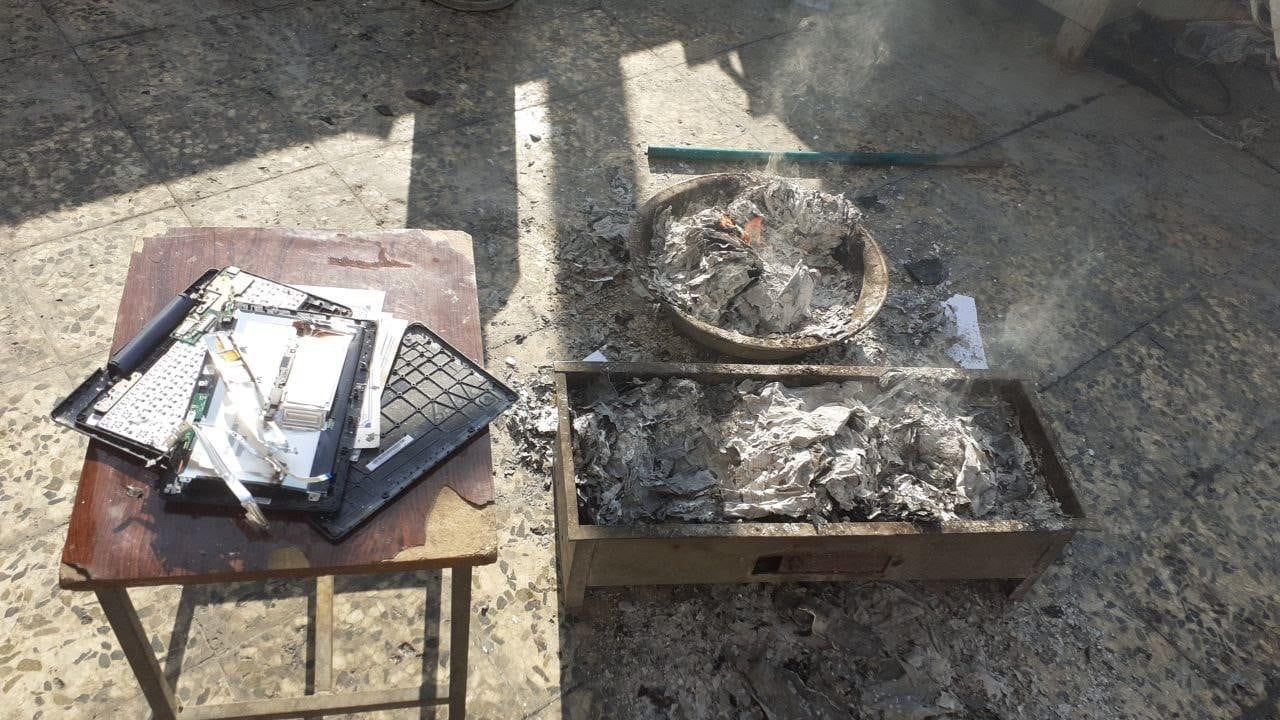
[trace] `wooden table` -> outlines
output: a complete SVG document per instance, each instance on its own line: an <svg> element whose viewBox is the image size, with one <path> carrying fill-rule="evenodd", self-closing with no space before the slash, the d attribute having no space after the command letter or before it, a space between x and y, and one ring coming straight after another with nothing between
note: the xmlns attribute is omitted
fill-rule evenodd
<svg viewBox="0 0 1280 720"><path fill-rule="evenodd" d="M464 717L472 567L497 560L490 443L487 433L480 436L342 542L332 545L301 518L273 515L269 531L260 532L235 515L182 513L166 510L156 488L156 474L98 442L89 443L62 558L60 586L94 591L158 720L174 718L288 717L448 703L451 719ZM407 230L360 232L232 228L175 229L141 243L132 257L115 330L113 352L136 333L156 311L208 269L231 265L287 283L384 289L386 311L425 324L470 357L483 365L481 332L470 237L466 233ZM182 708L164 677L126 590L132 586L233 582L289 577L317 578L315 695ZM444 568L452 569L450 675L446 698L432 685L338 695L332 692L332 576L346 574L391 573Z"/></svg>

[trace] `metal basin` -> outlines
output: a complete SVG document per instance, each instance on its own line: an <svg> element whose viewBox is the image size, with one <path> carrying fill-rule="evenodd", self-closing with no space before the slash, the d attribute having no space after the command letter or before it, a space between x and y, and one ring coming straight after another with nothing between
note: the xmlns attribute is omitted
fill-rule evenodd
<svg viewBox="0 0 1280 720"><path fill-rule="evenodd" d="M706 347L735 357L757 360L781 359L796 356L842 342L863 329L878 313L886 299L888 284L886 261L880 247L863 227L851 227L847 246L850 250L842 260L850 271L862 271L862 285L849 322L836 336L824 338L806 336L798 333L767 338L755 337L715 326L697 318L654 293L659 302L682 332ZM758 179L749 174L708 174L677 184L657 193L641 207L631 227L628 242L632 268L652 292L650 256L654 220L661 211L670 206L677 217L693 207L698 209L726 204L743 189Z"/></svg>

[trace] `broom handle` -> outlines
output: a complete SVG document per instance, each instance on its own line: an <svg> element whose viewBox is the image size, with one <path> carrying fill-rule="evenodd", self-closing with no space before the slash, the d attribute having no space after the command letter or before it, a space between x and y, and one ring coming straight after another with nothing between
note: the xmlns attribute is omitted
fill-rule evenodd
<svg viewBox="0 0 1280 720"><path fill-rule="evenodd" d="M767 162L773 159L798 163L831 163L855 166L980 166L1003 164L992 159L974 158L970 160L956 157L949 154L934 154L895 152L864 152L768 151L705 147L652 146L648 147L648 158L684 161L712 161Z"/></svg>

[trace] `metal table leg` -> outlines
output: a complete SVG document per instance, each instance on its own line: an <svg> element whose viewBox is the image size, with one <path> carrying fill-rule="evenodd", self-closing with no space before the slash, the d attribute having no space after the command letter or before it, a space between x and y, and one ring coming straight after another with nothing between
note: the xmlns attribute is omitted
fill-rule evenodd
<svg viewBox="0 0 1280 720"><path fill-rule="evenodd" d="M466 694L467 682L472 569L469 565L451 569L451 598L450 613L451 629L449 685L448 701L449 705L449 720L464 720L466 709Z"/></svg>
<svg viewBox="0 0 1280 720"><path fill-rule="evenodd" d="M96 589L97 598L105 614L153 712L155 720L174 720L179 709L174 693L164 676L126 589L122 588Z"/></svg>

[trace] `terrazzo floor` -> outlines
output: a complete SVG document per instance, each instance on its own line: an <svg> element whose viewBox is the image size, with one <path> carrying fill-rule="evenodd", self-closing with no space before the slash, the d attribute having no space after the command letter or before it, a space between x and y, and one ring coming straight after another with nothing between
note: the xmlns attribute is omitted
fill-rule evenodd
<svg viewBox="0 0 1280 720"><path fill-rule="evenodd" d="M863 200L899 293L914 286L901 263L938 255L950 272L942 289L976 297L993 367L1034 379L1098 532L1077 538L1023 603L1007 603L993 587L895 584L648 588L590 592L579 613L559 605L548 474L518 457L524 432L501 421L493 428L501 537L499 562L475 573L469 708L474 718L1280 718L1279 358L1280 354L1280 158L1219 142L1159 97L1093 67L1066 69L1050 60L1054 19L1014 1L960 0L738 1L522 0L501 14L461 14L415 0L0 1L0 429L0 718L143 718L149 712L93 595L58 590L57 567L85 442L47 420L54 402L106 356L129 254L139 238L184 225L461 228L473 236L489 369L542 402L552 360L580 358L602 346L613 359L713 360L633 293L629 276L583 273L582 249L598 246L590 225L608 211L625 211L668 183L715 168L647 162L649 143L790 149L963 150L1000 137L1001 167L926 170L775 168ZM298 694L307 682L309 582L136 591L144 626L186 704ZM447 668L447 629L439 626L449 573L337 580L337 687L352 690L411 683ZM888 307L860 339L816 362L917 363L938 349L889 332L905 311ZM411 709L372 717L433 717Z"/></svg>

